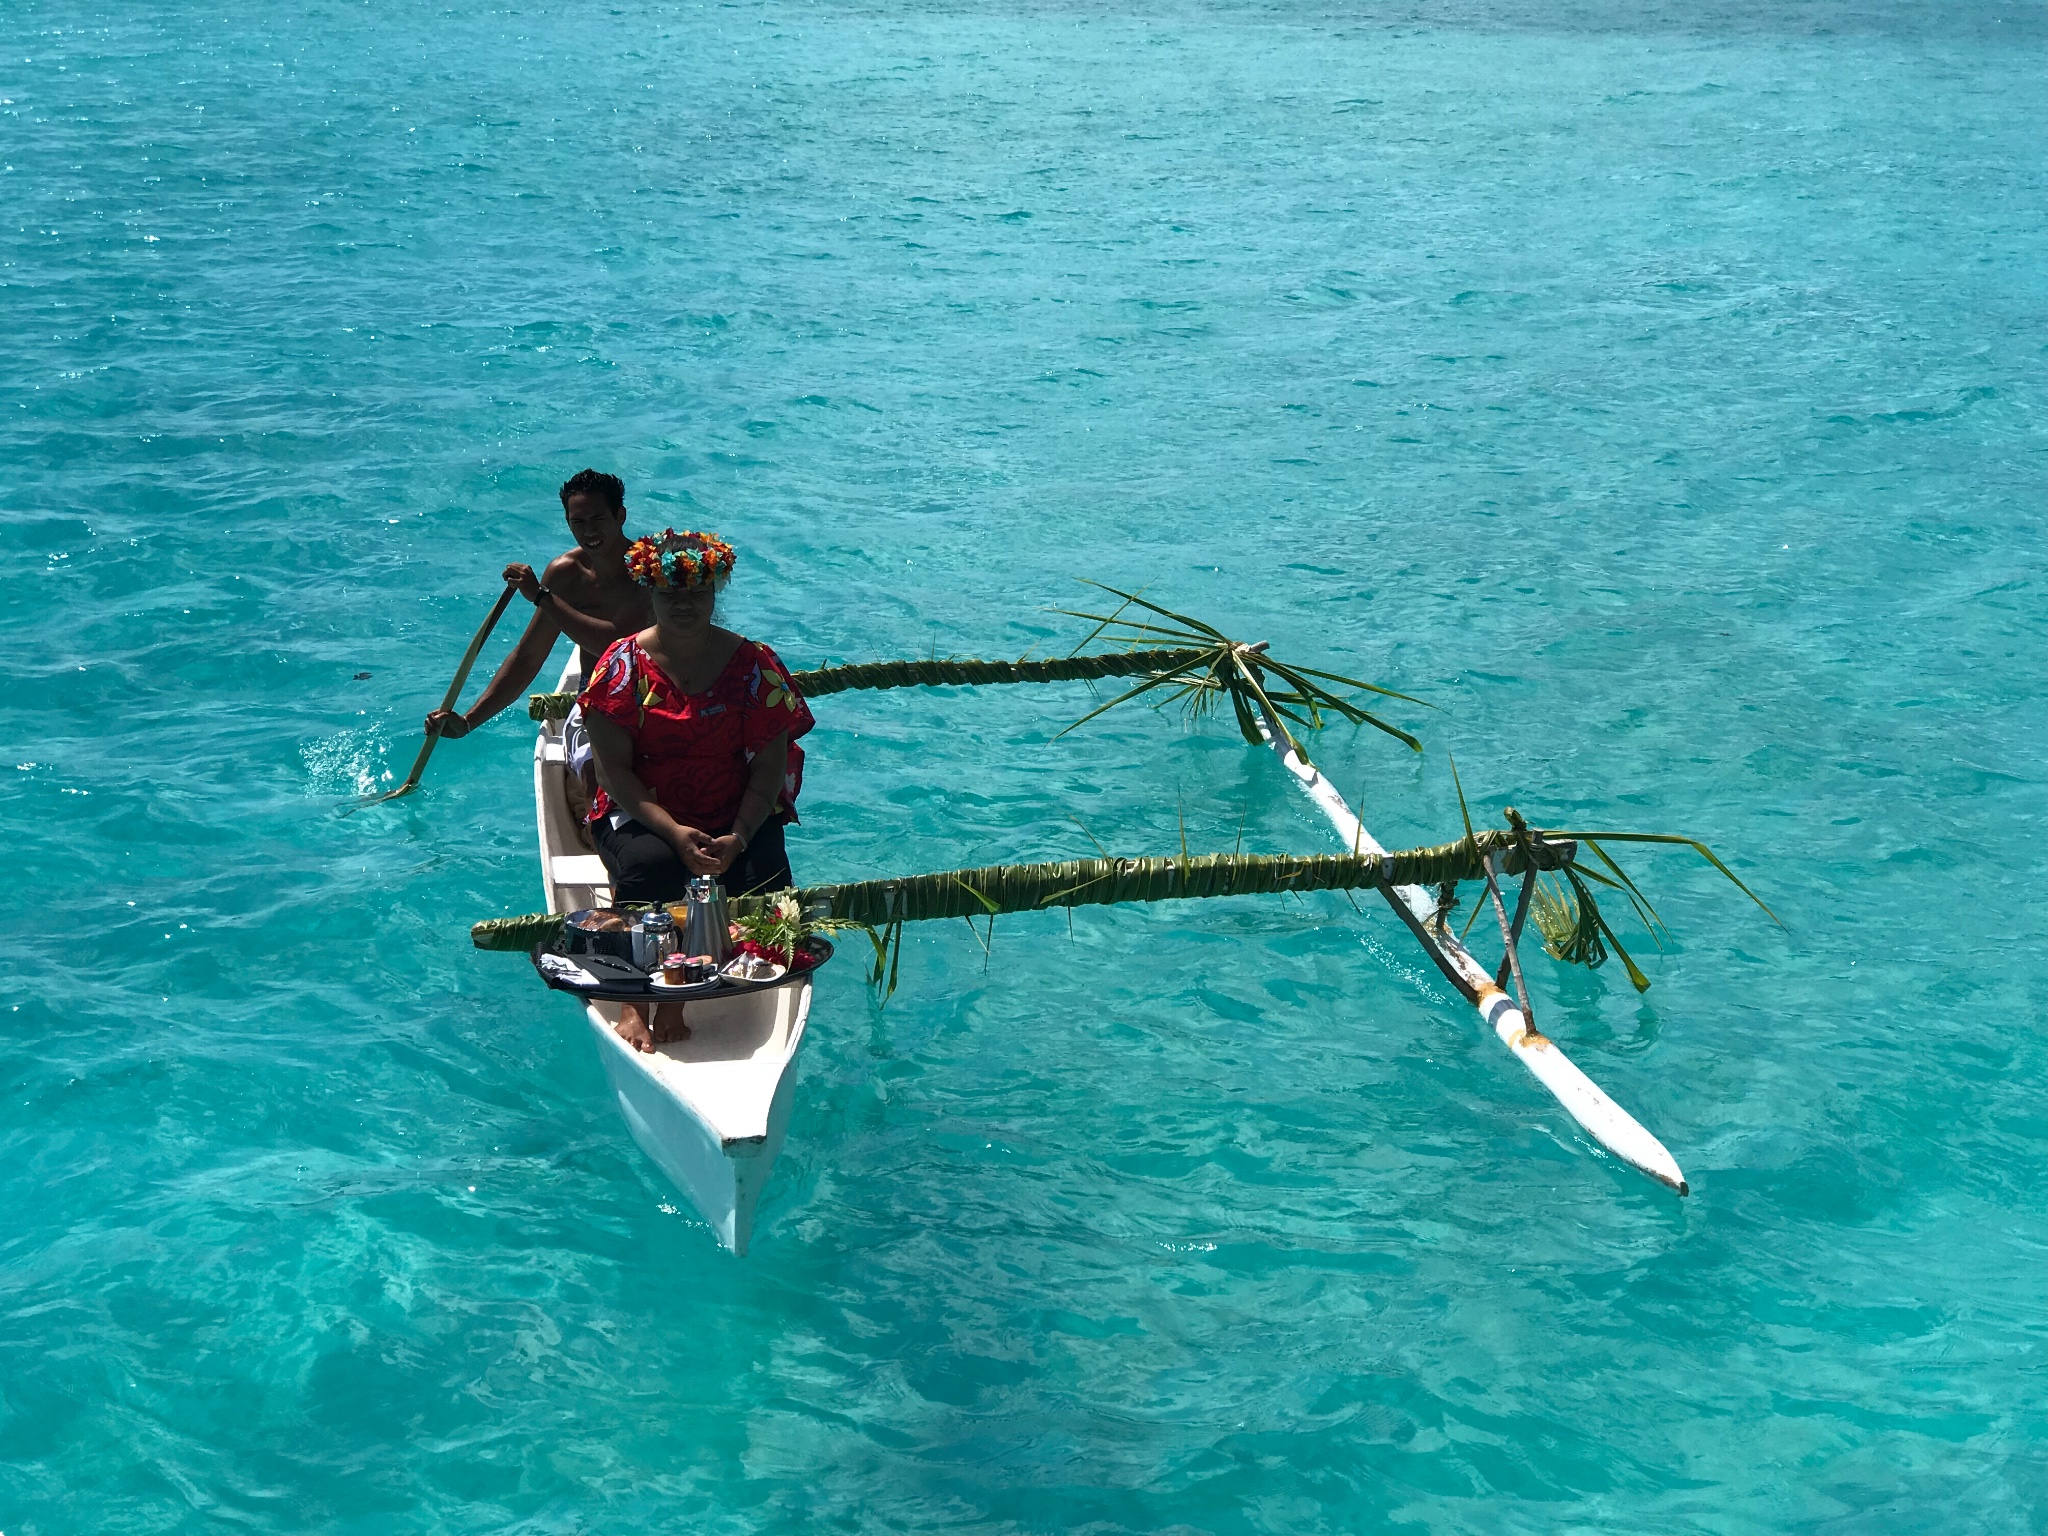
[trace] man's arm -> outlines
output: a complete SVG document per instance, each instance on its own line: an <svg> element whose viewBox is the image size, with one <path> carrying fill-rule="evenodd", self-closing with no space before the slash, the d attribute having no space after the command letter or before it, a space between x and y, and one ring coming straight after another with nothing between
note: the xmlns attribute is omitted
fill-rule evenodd
<svg viewBox="0 0 2048 1536"><path fill-rule="evenodd" d="M435 710L425 718L425 733L458 739L482 724L524 694L548 660L560 632L547 613L537 610L514 650L505 659L478 700L467 711Z"/></svg>
<svg viewBox="0 0 2048 1536"><path fill-rule="evenodd" d="M613 643L644 626L636 624L626 627L584 613L567 602L556 588L557 583L566 583L579 574L575 562L566 555L552 561L547 569L547 595L529 567L522 565L509 566L505 573L506 580L517 584L522 595L535 604L537 612L548 617L558 629L591 654L600 654Z"/></svg>

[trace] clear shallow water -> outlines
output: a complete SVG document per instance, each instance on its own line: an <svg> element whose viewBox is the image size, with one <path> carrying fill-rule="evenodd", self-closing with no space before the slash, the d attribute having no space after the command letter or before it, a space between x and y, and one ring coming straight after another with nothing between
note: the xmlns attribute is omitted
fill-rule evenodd
<svg viewBox="0 0 2048 1536"><path fill-rule="evenodd" d="M798 1530L2032 1531L2046 1523L2039 1035L2044 644L2042 29L2039 9L1379 14L621 6L605 12L33 6L10 11L0 72L0 389L13 875L0 1107L0 1530L21 1532ZM1698 1192L1682 1204L1596 1154L1421 965L1390 919L1319 898L1005 921L989 962L959 929L913 932L902 993L878 1012L848 963L823 979L791 1130L750 1259L723 1256L627 1142L573 1010L465 940L471 919L536 904L523 721L438 753L426 795L344 820L336 808L403 767L504 560L562 546L553 486L587 462L624 473L639 524L707 522L745 551L732 614L796 664L910 653L1012 654L1063 635L1076 573L1133 583L1279 650L1427 694L1428 757L1336 732L1320 755L1390 844L1451 834L1447 748L1486 810L1695 831L1736 857L1790 924L1782 933L1676 858L1638 860L1679 938L1639 1000L1618 975L1536 970L1546 1027L1674 1149ZM808 879L1083 852L1175 847L1326 848L1324 827L1229 730L1138 713L1051 744L1084 690L835 697L820 708L797 865Z"/></svg>

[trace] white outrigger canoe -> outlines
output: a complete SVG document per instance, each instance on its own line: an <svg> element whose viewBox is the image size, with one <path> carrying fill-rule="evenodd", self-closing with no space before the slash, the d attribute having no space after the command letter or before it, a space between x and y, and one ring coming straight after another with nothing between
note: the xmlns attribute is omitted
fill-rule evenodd
<svg viewBox="0 0 2048 1536"><path fill-rule="evenodd" d="M615 1035L618 1004L581 999L601 1058L632 1137L696 1207L727 1247L745 1253L757 1201L786 1133L795 1059L805 1031L813 984L808 977L777 987L687 1003L690 1037L642 1055ZM1392 883L1396 859L1422 857L1407 867L1427 870L1456 846L1480 847L1468 824L1467 843L1391 854L1375 841L1329 780L1303 757L1255 680L1256 709L1240 699L1239 718L1249 741L1264 741L1327 820L1351 857L1382 860L1378 883L1354 877L1306 888L1374 884L1446 978L1522 1065L1602 1149L1683 1196L1690 1186L1671 1153L1535 1027L1505 988L1531 887L1512 922L1496 907L1509 956L1490 974L1449 929L1435 894L1424 886ZM900 931L903 922L997 910L987 891L1007 890L1005 910L1224 894L1243 888L1178 889L1173 882L1225 856L1188 857L1177 860L1104 860L946 872L827 888L840 916ZM1011 663L956 660L859 664L799 675L806 690L948 686L1120 676L1154 677L1124 697L1208 670L1184 691L1213 686L1226 661L1251 681L1266 647L1239 645L1204 627L1191 647ZM548 914L610 905L607 871L583 839L565 793L560 725L543 722L535 749L535 792ZM525 947L534 919L514 918L478 924L471 936L481 948ZM1758 900L1703 844L1660 835L1622 832L1601 837L1690 843L1753 900ZM1489 877L1509 871L1499 833L1479 859ZM1251 890L1278 891L1314 871L1291 867L1277 884L1252 884ZM1130 882L1075 901L1062 899L1111 879ZM579 678L573 659L559 686L572 691ZM1296 689L1309 690L1300 671L1284 671ZM1104 866L1080 881L1077 866ZM1324 692L1324 708L1346 710Z"/></svg>
<svg viewBox="0 0 2048 1536"><path fill-rule="evenodd" d="M584 1001L585 1017L618 1107L633 1139L711 1226L723 1246L742 1256L747 1251L757 1203L786 1135L797 1058L805 1033L813 988L809 976L776 987L688 1001L683 1005L690 1035L642 1054L616 1034L618 1003ZM608 872L583 838L567 797L565 751L559 722L543 722L534 747L534 787L541 867L549 914L611 905ZM557 687L572 691L580 685L580 664L573 656Z"/></svg>

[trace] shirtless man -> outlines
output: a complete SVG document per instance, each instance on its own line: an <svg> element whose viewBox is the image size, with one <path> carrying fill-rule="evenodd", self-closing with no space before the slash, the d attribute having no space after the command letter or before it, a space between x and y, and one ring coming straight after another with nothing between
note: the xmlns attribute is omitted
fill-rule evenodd
<svg viewBox="0 0 2048 1536"><path fill-rule="evenodd" d="M436 710L425 717L425 732L457 739L469 733L525 694L549 658L558 636L565 633L581 647L583 676L590 676L601 653L614 641L654 624L648 590L633 582L626 568L624 485L620 478L586 468L561 485L560 498L576 547L549 562L542 580L525 564L509 564L502 577L535 605L534 618L478 699L467 711ZM582 737L579 718L564 735Z"/></svg>

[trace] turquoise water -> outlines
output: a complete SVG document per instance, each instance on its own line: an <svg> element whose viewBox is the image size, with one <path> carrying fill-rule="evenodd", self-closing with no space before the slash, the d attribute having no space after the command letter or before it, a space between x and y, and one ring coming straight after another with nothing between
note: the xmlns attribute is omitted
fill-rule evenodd
<svg viewBox="0 0 2048 1536"><path fill-rule="evenodd" d="M0 414L12 873L0 1130L0 1531L53 1532L1172 1531L2030 1532L2047 1527L2041 983L2048 255L2040 8L1441 9L710 6L114 6L22 0L0 30ZM901 992L881 1011L848 961L822 978L785 1151L749 1259L724 1255L628 1141L574 1008L465 938L471 920L537 905L526 724L510 717L436 755L425 794L345 819L353 795L399 776L504 563L564 546L553 486L587 462L625 475L636 526L711 525L742 547L731 618L797 665L908 654L1010 655L1071 637L1076 574L1131 584L1286 654L1427 695L1420 760L1371 732L1327 732L1319 757L1389 844L1452 836L1449 751L1484 813L1691 831L1723 850L1787 920L1783 932L1675 855L1635 860L1678 937L1640 1000L1619 975L1535 967L1542 1024L1675 1151L1697 1192L1683 1203L1599 1154L1424 966L1389 916L1322 897L1004 920L988 959L960 926L912 931ZM1051 741L1091 700L1081 687L821 700L795 862L808 880L1176 845L1324 851L1327 828L1228 724L1131 713Z"/></svg>

